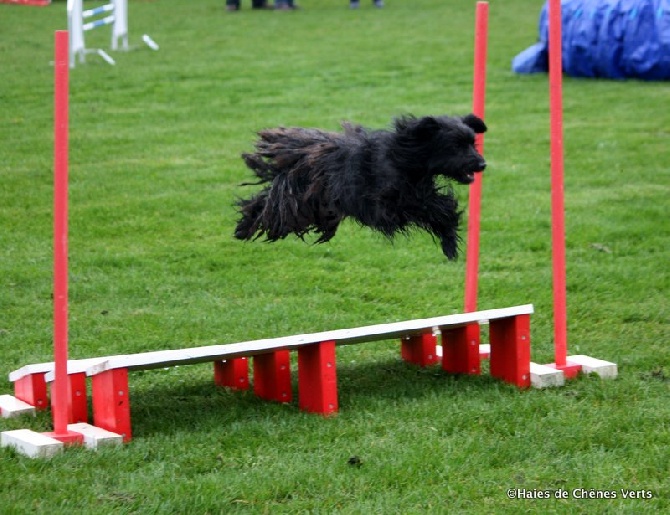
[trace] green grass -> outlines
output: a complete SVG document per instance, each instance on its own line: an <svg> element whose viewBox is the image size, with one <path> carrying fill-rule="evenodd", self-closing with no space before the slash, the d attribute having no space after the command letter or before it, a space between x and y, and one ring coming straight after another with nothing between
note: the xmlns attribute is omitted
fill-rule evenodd
<svg viewBox="0 0 670 515"><path fill-rule="evenodd" d="M7 449L0 450L0 512L5 513L497 513L650 513L670 510L670 308L669 303L670 89L666 83L566 79L564 83L566 235L570 351L617 362L620 377L612 382L584 376L559 389L520 391L488 377L449 377L436 368L418 369L401 363L396 341L338 348L339 415L327 419L302 413L296 406L261 402L251 394L216 389L207 364L130 374L134 440L121 448L90 452L74 448L48 461L27 459ZM291 239L276 244L240 243L232 237L235 198L254 190L239 184L250 177L238 155L251 148L255 130L283 124L336 129L343 119L383 128L396 114L467 113L471 105L474 2L389 0L381 12L363 1L360 11L349 11L346 0L303 0L295 13L256 12L224 13L222 0L130 1L131 53L115 53L115 68L93 56L70 73L70 355L82 357L232 342L461 312L465 261L448 263L430 237L418 233L393 243L347 222L330 244L315 246ZM485 148L488 165L484 182L479 306L483 309L533 303L532 359L542 364L553 360L552 325L548 88L546 75L516 76L509 70L512 57L535 41L541 0L491 1ZM64 0L45 8L0 6L0 377L25 364L51 359L53 31L67 27ZM509 500L508 488L615 490L617 500ZM41 412L36 418L0 419L0 429L50 430L51 416ZM622 500L620 488L651 490L652 500ZM88 46L108 48L108 29L87 34ZM146 32L162 47L155 53L140 43ZM0 394L12 393L12 384L2 379ZM359 456L361 467L348 465L350 456ZM457 189L464 206L468 190Z"/></svg>

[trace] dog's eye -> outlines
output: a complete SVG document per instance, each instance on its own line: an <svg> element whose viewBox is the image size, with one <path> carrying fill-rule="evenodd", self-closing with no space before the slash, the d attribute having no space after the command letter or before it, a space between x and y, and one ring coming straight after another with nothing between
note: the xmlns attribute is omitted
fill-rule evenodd
<svg viewBox="0 0 670 515"><path fill-rule="evenodd" d="M459 139L461 144L466 147L474 146L475 145L475 141L476 139L474 133L470 134L463 134Z"/></svg>

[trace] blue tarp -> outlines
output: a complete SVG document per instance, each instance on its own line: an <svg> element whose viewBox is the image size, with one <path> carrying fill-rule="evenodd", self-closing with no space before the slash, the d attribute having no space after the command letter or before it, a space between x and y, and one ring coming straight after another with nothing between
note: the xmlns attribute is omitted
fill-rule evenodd
<svg viewBox="0 0 670 515"><path fill-rule="evenodd" d="M562 20L562 63L564 74L577 77L603 77L616 79L633 78L648 80L670 80L670 0L561 0ZM546 72L548 68L548 1L541 11L539 23L539 42L520 53L513 59L512 70L518 73L529 73Z"/></svg>

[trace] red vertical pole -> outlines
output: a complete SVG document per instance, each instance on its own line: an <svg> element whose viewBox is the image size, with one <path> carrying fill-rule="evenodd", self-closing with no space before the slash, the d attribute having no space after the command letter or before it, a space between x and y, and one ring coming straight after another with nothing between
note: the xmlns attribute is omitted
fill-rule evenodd
<svg viewBox="0 0 670 515"><path fill-rule="evenodd" d="M69 64L68 31L55 31L54 83L54 290L53 294L54 310L54 340L55 374L52 398L54 431L46 434L67 443L80 442L84 439L81 434L68 432L68 381L67 372L68 350L68 110Z"/></svg>
<svg viewBox="0 0 670 515"><path fill-rule="evenodd" d="M551 185L552 240L554 313L554 332L555 368L563 371L566 377L573 377L581 370L580 366L567 363L567 310L566 287L565 215L564 202L564 155L562 109L562 21L560 0L549 0L549 65L551 144Z"/></svg>
<svg viewBox="0 0 670 515"><path fill-rule="evenodd" d="M549 6L550 21L549 26L549 62L551 130L552 231L553 276L554 298L554 313L555 363L557 368L565 366L567 353L566 294L565 269L564 213L563 148L562 117L562 54L561 7L560 0L551 0Z"/></svg>
<svg viewBox="0 0 670 515"><path fill-rule="evenodd" d="M54 163L55 168L54 185L54 339L55 365L54 402L53 418L55 434L66 434L68 417L67 400L68 390L67 379L68 343L68 80L69 64L67 31L55 31L55 93L54 116Z"/></svg>
<svg viewBox="0 0 670 515"><path fill-rule="evenodd" d="M67 423L71 424L83 422L88 422L88 413L87 390L86 383L87 377L85 372L71 374L66 376L68 384L67 409ZM52 395L52 411L55 413L56 408L54 404L56 399ZM52 386L55 390L55 381Z"/></svg>
<svg viewBox="0 0 670 515"><path fill-rule="evenodd" d="M468 219L465 291L465 312L472 312L477 310L478 272L479 256L480 216L482 181L482 174L477 173L470 187ZM487 51L488 13L488 2L478 1L476 7L475 52L474 63L473 96L473 113L483 119L485 110L486 61ZM476 141L476 149L483 155L484 134L477 134Z"/></svg>

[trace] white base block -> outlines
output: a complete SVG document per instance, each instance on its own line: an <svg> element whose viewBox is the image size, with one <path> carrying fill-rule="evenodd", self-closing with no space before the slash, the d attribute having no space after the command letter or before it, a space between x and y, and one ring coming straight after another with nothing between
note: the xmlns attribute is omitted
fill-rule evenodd
<svg viewBox="0 0 670 515"><path fill-rule="evenodd" d="M31 414L35 417L35 407L10 395L0 395L0 413L3 418L7 418L17 416L23 414Z"/></svg>
<svg viewBox="0 0 670 515"><path fill-rule="evenodd" d="M602 378L616 378L618 374L618 369L616 364L584 355L574 355L566 357L568 362L581 365L582 369L582 373L586 374L595 373Z"/></svg>
<svg viewBox="0 0 670 515"><path fill-rule="evenodd" d="M479 347L479 353L481 358L483 359L487 359L490 355L490 344L480 344ZM437 345L436 348L436 355L441 358L443 355L443 350L441 345Z"/></svg>
<svg viewBox="0 0 670 515"><path fill-rule="evenodd" d="M13 447L20 453L32 458L47 458L54 455L63 449L64 444L60 441L44 435L44 434L25 429L2 432L0 442L3 447Z"/></svg>
<svg viewBox="0 0 670 515"><path fill-rule="evenodd" d="M84 443L87 448L96 449L102 445L121 445L123 442L123 436L86 423L77 423L67 425L68 431L76 432L83 435L84 439Z"/></svg>
<svg viewBox="0 0 670 515"><path fill-rule="evenodd" d="M531 386L538 388L564 386L565 380L563 372L552 367L551 367L530 362Z"/></svg>

